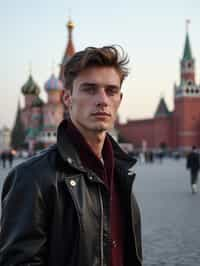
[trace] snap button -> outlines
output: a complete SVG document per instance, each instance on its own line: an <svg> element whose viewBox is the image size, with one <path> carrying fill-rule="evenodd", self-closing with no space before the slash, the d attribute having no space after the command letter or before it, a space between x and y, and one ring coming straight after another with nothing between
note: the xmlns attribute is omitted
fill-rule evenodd
<svg viewBox="0 0 200 266"><path fill-rule="evenodd" d="M70 185L72 186L76 186L76 181L74 180L70 180Z"/></svg>
<svg viewBox="0 0 200 266"><path fill-rule="evenodd" d="M112 247L115 248L117 247L117 243L114 239L112 242Z"/></svg>
<svg viewBox="0 0 200 266"><path fill-rule="evenodd" d="M93 180L93 176L89 176L89 179L92 180Z"/></svg>
<svg viewBox="0 0 200 266"><path fill-rule="evenodd" d="M69 157L68 156L67 161L70 165L72 163L72 159Z"/></svg>

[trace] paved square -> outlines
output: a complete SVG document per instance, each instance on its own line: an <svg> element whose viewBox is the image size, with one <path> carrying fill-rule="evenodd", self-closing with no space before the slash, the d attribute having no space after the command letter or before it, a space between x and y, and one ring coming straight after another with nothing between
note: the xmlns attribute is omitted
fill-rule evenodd
<svg viewBox="0 0 200 266"><path fill-rule="evenodd" d="M200 193L194 195L191 193L190 186L189 172L185 169L185 159L177 160L165 159L161 165L157 162L153 164L137 164L136 170L137 174L134 187L141 209L142 216L143 234L144 260L144 266L159 266L163 265L170 266L200 266Z"/></svg>

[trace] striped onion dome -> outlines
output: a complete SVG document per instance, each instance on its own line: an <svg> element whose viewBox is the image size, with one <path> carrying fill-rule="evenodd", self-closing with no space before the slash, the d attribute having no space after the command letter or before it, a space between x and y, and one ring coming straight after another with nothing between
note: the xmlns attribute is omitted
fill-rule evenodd
<svg viewBox="0 0 200 266"><path fill-rule="evenodd" d="M58 90L62 90L64 89L63 86L62 82L58 79L56 78L54 74L52 74L49 80L46 81L44 87L47 92L52 91Z"/></svg>
<svg viewBox="0 0 200 266"><path fill-rule="evenodd" d="M24 95L39 95L40 91L40 88L39 87L35 82L32 77L32 75L30 75L26 83L22 86L21 91L23 94Z"/></svg>

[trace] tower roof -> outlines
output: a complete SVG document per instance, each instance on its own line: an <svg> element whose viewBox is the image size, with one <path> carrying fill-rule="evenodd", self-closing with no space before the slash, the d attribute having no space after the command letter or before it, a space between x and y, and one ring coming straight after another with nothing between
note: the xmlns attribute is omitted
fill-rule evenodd
<svg viewBox="0 0 200 266"><path fill-rule="evenodd" d="M68 41L64 54L63 59L61 63L63 65L65 65L67 61L75 52L75 50L72 38L72 32L75 26L73 22L70 20L69 20L66 26L67 26L68 32Z"/></svg>
<svg viewBox="0 0 200 266"><path fill-rule="evenodd" d="M183 56L183 60L192 60L192 55L190 43L189 36L188 32L187 31L186 36L184 49Z"/></svg>
<svg viewBox="0 0 200 266"><path fill-rule="evenodd" d="M165 98L161 98L155 113L154 117L158 117L171 115L170 114L170 113L168 109L167 105L164 99Z"/></svg>
<svg viewBox="0 0 200 266"><path fill-rule="evenodd" d="M26 83L22 86L21 91L24 95L39 95L40 91L40 88L39 87L35 82L32 77L32 75L29 75L29 77Z"/></svg>

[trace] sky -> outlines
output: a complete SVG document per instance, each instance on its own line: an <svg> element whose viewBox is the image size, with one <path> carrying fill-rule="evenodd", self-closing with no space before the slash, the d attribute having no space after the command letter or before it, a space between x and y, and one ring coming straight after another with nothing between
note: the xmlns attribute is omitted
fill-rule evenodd
<svg viewBox="0 0 200 266"><path fill-rule="evenodd" d="M130 74L123 85L123 100L119 112L120 120L149 118L153 116L159 101L160 97L164 97L170 110L173 110L173 88L175 81L178 85L180 81L180 60L183 53L186 31L186 19L190 19L189 34L193 56L196 61L196 81L200 84L200 36L199 32L200 18L200 0L170 0L166 1L154 0L149 1L139 0L103 0L99 1L91 0L75 0L71 1L61 0L28 0L9 0L5 1L0 0L0 31L1 35L0 42L0 127L5 126L12 128L15 118L18 100L23 106L23 98L21 94L21 87L27 80L31 69L32 76L41 89L41 97L45 100L44 84L53 72L58 75L60 63L67 43L67 33L66 24L70 16L75 25L73 33L74 46L77 51L89 46L99 46L117 44L121 45L128 54L130 59Z"/></svg>

